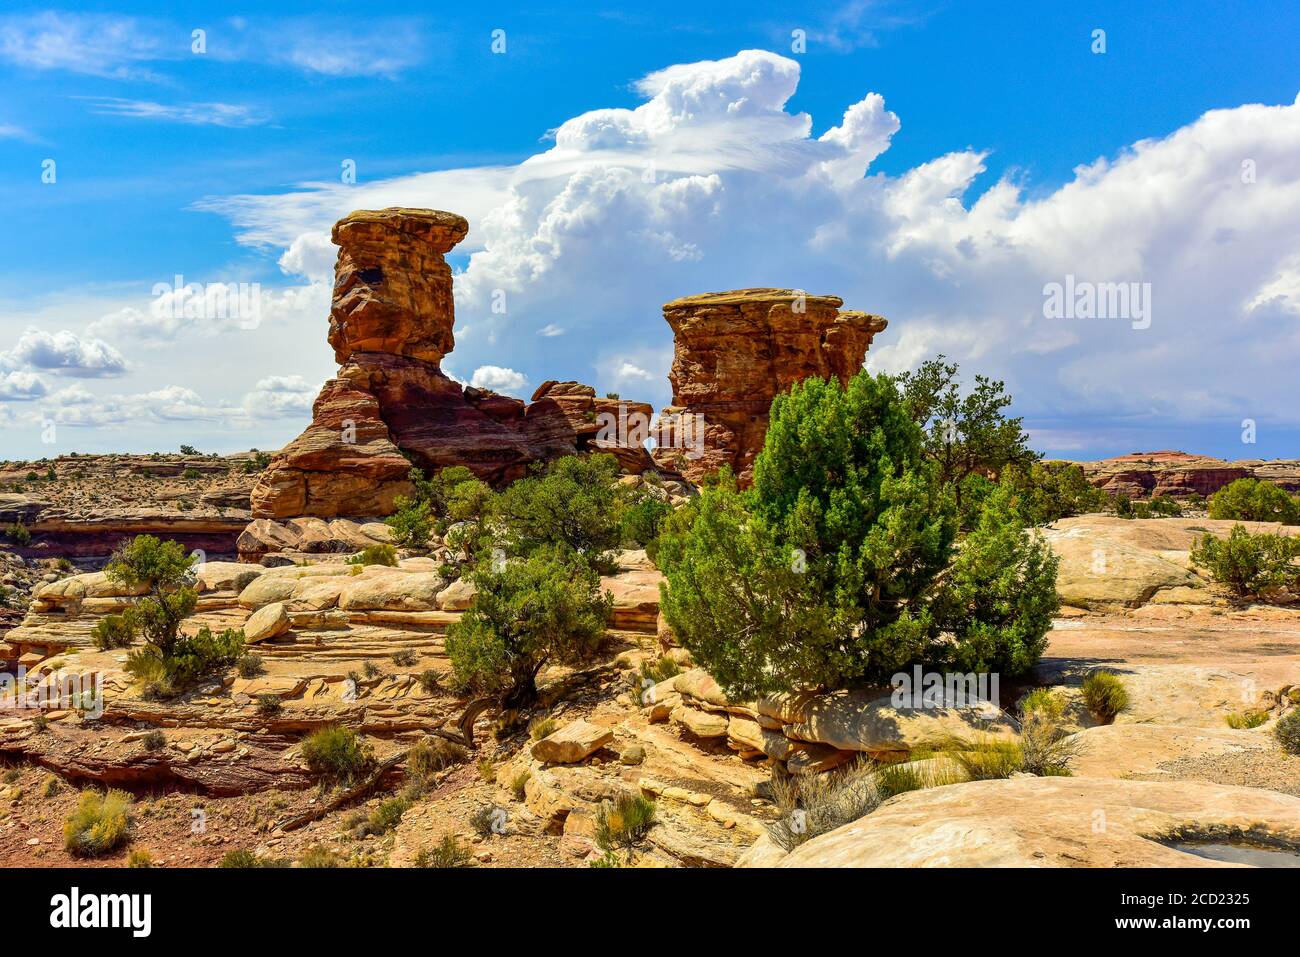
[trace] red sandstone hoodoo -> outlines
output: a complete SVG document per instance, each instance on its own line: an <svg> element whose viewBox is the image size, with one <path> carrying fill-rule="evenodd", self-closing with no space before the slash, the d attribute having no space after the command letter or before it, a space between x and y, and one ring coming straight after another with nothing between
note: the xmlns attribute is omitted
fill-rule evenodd
<svg viewBox="0 0 1300 957"><path fill-rule="evenodd" d="M772 398L811 375L846 382L861 366L872 338L887 325L882 317L841 309L842 299L783 289L749 289L693 296L667 303L663 312L674 333L673 405L664 412L674 422L683 413L698 428L685 445L662 432L653 458L640 443L608 427L609 421L652 420L650 405L596 397L594 388L579 383L547 381L528 402L455 383L440 370L440 361L454 349L452 275L444 257L467 234L466 219L443 211L394 208L353 213L336 223L331 238L340 247L328 337L341 368L315 401L311 426L274 458L251 492L253 518L380 516L393 512L397 496L411 494L410 465L430 471L463 464L491 483L502 484L523 476L530 464L580 452L609 451L629 474L655 468L697 480L726 464L746 483L764 439Z"/></svg>
<svg viewBox="0 0 1300 957"><path fill-rule="evenodd" d="M653 456L658 464L674 468L694 482L724 465L730 466L743 486L751 480L753 462L763 445L772 398L809 377L837 378L843 385L861 368L870 343L888 324L882 316L840 309L844 302L836 296L811 296L797 290L757 288L689 296L665 304L664 315L675 335L675 354L669 378L673 387L673 405L663 411L665 421L703 422L702 448L683 448L681 442L661 441Z"/></svg>
<svg viewBox="0 0 1300 957"><path fill-rule="evenodd" d="M464 464L485 480L498 484L523 476L529 464L587 450L608 450L617 454L625 471L638 472L655 466L644 449L612 448L598 439L600 413L617 410L618 401L596 398L594 389L579 383L547 381L538 389L530 403L456 383L440 370L440 360L454 348L452 275L444 257L465 235L469 226L463 217L443 211L395 208L355 212L336 223L331 238L340 247L328 337L340 366L337 377L327 382L314 404L312 425L273 460L251 493L254 518L368 516L391 514L397 497L412 492L408 476L412 463L429 472ZM622 403L648 415L650 406Z"/></svg>

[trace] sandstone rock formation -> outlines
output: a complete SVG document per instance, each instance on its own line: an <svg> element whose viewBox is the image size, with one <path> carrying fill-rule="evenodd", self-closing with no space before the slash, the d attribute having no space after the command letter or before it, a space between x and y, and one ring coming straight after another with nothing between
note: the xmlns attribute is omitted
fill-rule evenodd
<svg viewBox="0 0 1300 957"><path fill-rule="evenodd" d="M1236 479L1251 477L1276 484L1291 493L1300 492L1300 462L1293 460L1242 460L1229 462L1221 459L1177 451L1162 450L1153 452L1138 452L1096 461L1079 463L1090 483L1113 495L1123 494L1135 498L1161 494L1177 497L1195 494L1208 496Z"/></svg>
<svg viewBox="0 0 1300 957"><path fill-rule="evenodd" d="M743 484L750 480L753 460L763 445L772 398L808 377L836 378L844 383L859 370L874 335L887 327L883 317L839 309L843 300L832 296L810 296L795 290L756 288L684 297L665 304L664 315L675 335L675 353L670 376L673 389L672 406L664 410L654 459L695 480L728 464Z"/></svg>
<svg viewBox="0 0 1300 957"><path fill-rule="evenodd" d="M452 277L444 257L468 231L464 218L441 211L396 208L355 212L334 225L333 239L340 247L328 337L340 366L337 377L327 382L314 404L312 425L275 458L250 495L254 518L377 516L393 512L396 498L411 491L408 475L412 463L428 472L462 464L490 483L502 483L522 476L530 463L597 448L615 451L626 470L638 472L654 465L643 448L614 446L599 440L601 412L618 413L619 401L597 399L593 388L574 382L544 382L529 403L455 382L441 371L440 360L454 348Z"/></svg>
<svg viewBox="0 0 1300 957"><path fill-rule="evenodd" d="M870 815L807 842L777 864L782 867L1209 867L1225 865L1168 845L1188 839L1269 842L1291 847L1300 844L1300 798L1249 788L1185 781L1164 783L1064 777L980 781L910 792L895 798ZM1105 809L1105 829L1094 827L1097 809Z"/></svg>

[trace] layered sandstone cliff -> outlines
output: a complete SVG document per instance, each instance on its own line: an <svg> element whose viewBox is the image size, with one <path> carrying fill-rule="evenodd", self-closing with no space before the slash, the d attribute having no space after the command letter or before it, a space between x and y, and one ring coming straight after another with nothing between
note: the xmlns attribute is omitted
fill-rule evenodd
<svg viewBox="0 0 1300 957"><path fill-rule="evenodd" d="M772 399L807 377L835 378L844 383L859 370L874 336L888 325L883 317L842 309L840 297L808 295L796 290L760 288L689 296L665 304L664 315L675 335L675 352L670 377L673 388L673 405L664 410L655 460L696 480L727 464L744 484L751 479L753 461L763 444Z"/></svg>
<svg viewBox="0 0 1300 957"><path fill-rule="evenodd" d="M408 475L412 464L430 472L449 466L465 465L486 481L498 484L523 476L531 463L600 447L597 423L604 404L619 405L596 397L593 388L573 382L546 382L529 403L457 383L442 372L439 362L454 348L452 275L444 257L464 236L469 226L461 216L441 211L398 208L353 213L335 225L332 240L340 247L328 337L340 367L336 378L327 382L314 404L312 425L277 456L251 493L252 512L258 518L366 516L392 513L396 498L411 491ZM624 470L638 472L653 464L643 448L617 448Z"/></svg>
<svg viewBox="0 0 1300 957"><path fill-rule="evenodd" d="M1241 460L1231 461L1177 451L1163 450L1151 452L1138 452L1096 461L1078 463L1091 484L1113 495L1123 494L1135 498L1158 495L1183 496L1197 494L1207 497L1236 479L1251 478L1271 482L1292 493L1300 492L1300 464L1293 460Z"/></svg>

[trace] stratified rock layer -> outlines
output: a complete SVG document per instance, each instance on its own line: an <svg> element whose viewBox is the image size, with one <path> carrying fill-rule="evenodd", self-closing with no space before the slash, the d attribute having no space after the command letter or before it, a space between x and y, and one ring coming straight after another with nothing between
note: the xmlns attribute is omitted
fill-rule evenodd
<svg viewBox="0 0 1300 957"><path fill-rule="evenodd" d="M1096 461L1078 463L1091 484L1113 495L1123 494L1133 498L1158 495L1185 496L1196 494L1207 497L1226 485L1241 478L1252 478L1273 483L1293 494L1300 491L1300 463L1295 460L1245 460L1227 461L1213 457L1168 450L1150 452L1138 452Z"/></svg>
<svg viewBox="0 0 1300 957"><path fill-rule="evenodd" d="M690 296L665 304L664 315L675 335L675 354L670 375L674 402L664 413L655 460L696 480L728 464L744 485L750 481L753 461L764 441L772 398L808 377L835 378L844 383L859 370L874 335L887 327L883 317L840 309L843 300L832 296L810 296L795 290L761 288Z"/></svg>
<svg viewBox="0 0 1300 957"><path fill-rule="evenodd" d="M454 465L465 466L496 485L522 477L531 463L584 451L614 451L626 472L639 472L654 465L644 447L604 439L600 425L602 413L650 412L648 406L596 398L594 389L576 382L546 382L530 403L456 383L441 371L439 361L454 348L452 278L444 257L467 232L467 221L453 213L400 208L352 213L334 226L333 239L340 246L328 337L341 367L336 378L327 382L314 404L312 425L276 457L250 495L254 518L380 516L393 512L397 497L412 493L408 475L412 464L430 472Z"/></svg>

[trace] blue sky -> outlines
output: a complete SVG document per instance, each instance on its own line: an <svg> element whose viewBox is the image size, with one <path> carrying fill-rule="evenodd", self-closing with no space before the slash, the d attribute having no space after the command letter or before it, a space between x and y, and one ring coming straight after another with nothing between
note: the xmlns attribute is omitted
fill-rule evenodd
<svg viewBox="0 0 1300 957"><path fill-rule="evenodd" d="M521 6L318 3L253 7L241 18L222 5L190 3L9 7L0 16L0 202L7 213L0 268L0 458L115 449L277 447L302 430L315 389L334 370L326 339L330 221L353 204L435 205L469 215L473 231L457 255L458 343L447 370L526 397L544 378L571 377L663 405L672 341L657 306L676 295L749 284L801 286L891 318L868 364L894 372L938 351L1008 380L1040 449L1078 459L1166 446L1236 457L1300 456L1294 364L1300 306L1299 7L1216 3L1007 3L641 4L534 13ZM178 274L202 283L260 282L272 297L255 329L160 323L149 313L153 286ZM1151 283L1155 307L1149 329L1114 320L1051 321L1041 316L1042 285L1072 274L1102 282ZM643 108L619 115L617 143L596 135L585 113ZM500 287L514 304L505 318L484 309L485 294ZM654 166L654 189L642 191L616 174ZM340 163L355 160L357 184L340 183ZM1257 422L1255 444L1240 442L1245 418ZM44 160L56 161L57 182L41 183ZM192 30L205 30L206 51L192 53ZM492 31L505 30L505 53L492 52ZM1249 185L1238 174L1244 161L1259 164ZM1095 29L1105 30L1105 52L1093 52Z"/></svg>

